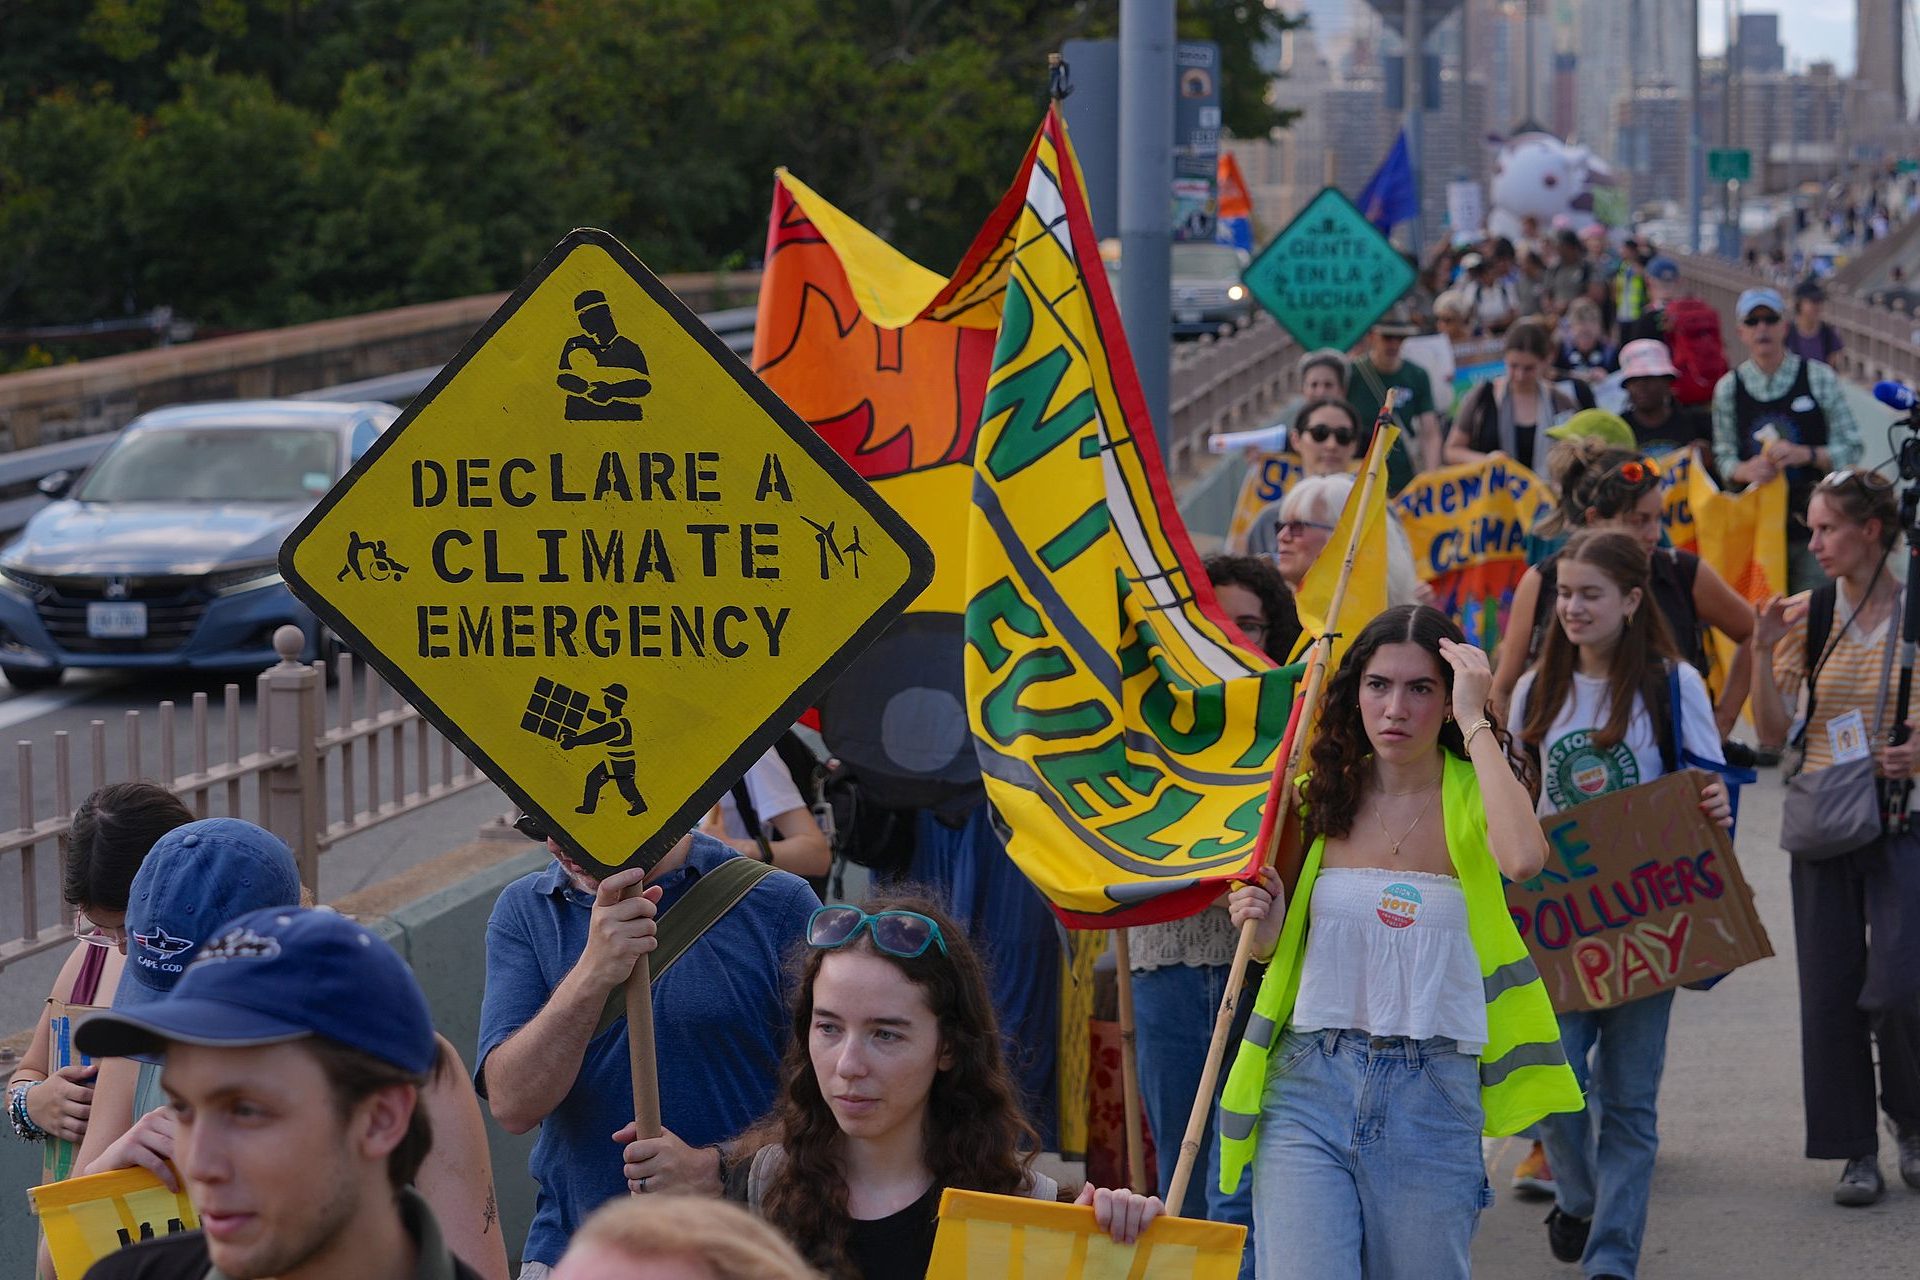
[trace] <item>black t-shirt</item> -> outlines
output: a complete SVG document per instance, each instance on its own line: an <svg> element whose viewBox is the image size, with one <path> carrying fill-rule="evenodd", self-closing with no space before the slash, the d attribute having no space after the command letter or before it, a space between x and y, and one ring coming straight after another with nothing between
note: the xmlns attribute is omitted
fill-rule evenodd
<svg viewBox="0 0 1920 1280"><path fill-rule="evenodd" d="M1630 407L1620 416L1632 428L1639 446L1654 452L1687 447L1698 441L1711 444L1712 434L1711 419L1704 407L1686 406L1675 404L1666 420L1657 427L1650 426Z"/></svg>
<svg viewBox="0 0 1920 1280"><path fill-rule="evenodd" d="M103 1257L86 1271L84 1280L205 1280L213 1270L204 1234L199 1230L177 1233L141 1242ZM444 1244L438 1228L417 1192L410 1188L401 1193L402 1217L417 1246L415 1280L481 1280L479 1274L452 1254ZM929 1235L928 1256L932 1247Z"/></svg>
<svg viewBox="0 0 1920 1280"><path fill-rule="evenodd" d="M167 1236L122 1249L101 1259L86 1272L86 1280L204 1280L211 1268L206 1242L201 1231L192 1231Z"/></svg>
<svg viewBox="0 0 1920 1280"><path fill-rule="evenodd" d="M877 1220L853 1220L849 1226L846 1247L848 1257L864 1280L921 1280L929 1266L937 1227L937 1212L942 1189L937 1182L914 1203L896 1213Z"/></svg>

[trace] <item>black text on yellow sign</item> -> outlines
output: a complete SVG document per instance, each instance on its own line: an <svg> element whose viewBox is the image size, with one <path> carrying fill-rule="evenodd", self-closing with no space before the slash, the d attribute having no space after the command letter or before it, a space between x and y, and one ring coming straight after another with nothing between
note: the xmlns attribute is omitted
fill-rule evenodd
<svg viewBox="0 0 1920 1280"><path fill-rule="evenodd" d="M293 590L588 866L652 865L924 586L933 568L926 544L616 240L585 229L566 238L288 540L281 563Z"/></svg>

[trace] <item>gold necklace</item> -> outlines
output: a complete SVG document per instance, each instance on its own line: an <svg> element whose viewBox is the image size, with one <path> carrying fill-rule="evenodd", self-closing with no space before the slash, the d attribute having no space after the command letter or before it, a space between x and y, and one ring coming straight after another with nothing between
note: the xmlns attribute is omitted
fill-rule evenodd
<svg viewBox="0 0 1920 1280"><path fill-rule="evenodd" d="M1385 824L1376 801L1372 808L1374 816L1383 836L1390 844L1390 856L1397 858L1402 844L1408 838L1424 819L1440 789L1440 783L1437 781L1427 789L1427 798L1415 820L1397 840L1392 837ZM1401 795L1416 794L1410 791L1401 793L1384 793Z"/></svg>

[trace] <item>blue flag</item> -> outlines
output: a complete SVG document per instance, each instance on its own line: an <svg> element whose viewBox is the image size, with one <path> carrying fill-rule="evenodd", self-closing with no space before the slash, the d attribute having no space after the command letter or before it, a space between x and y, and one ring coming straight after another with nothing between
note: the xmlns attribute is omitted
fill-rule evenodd
<svg viewBox="0 0 1920 1280"><path fill-rule="evenodd" d="M1366 219L1384 234L1398 223L1412 219L1418 211L1418 196L1403 129L1388 154L1371 178L1356 203Z"/></svg>

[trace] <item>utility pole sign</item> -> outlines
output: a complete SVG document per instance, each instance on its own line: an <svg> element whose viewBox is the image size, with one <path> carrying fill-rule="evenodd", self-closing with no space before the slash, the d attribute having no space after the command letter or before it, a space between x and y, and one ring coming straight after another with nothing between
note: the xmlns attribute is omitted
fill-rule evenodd
<svg viewBox="0 0 1920 1280"><path fill-rule="evenodd" d="M280 556L291 590L551 833L584 867L652 866L931 579L932 554L911 528L621 244L600 230L572 232L293 533Z"/></svg>

